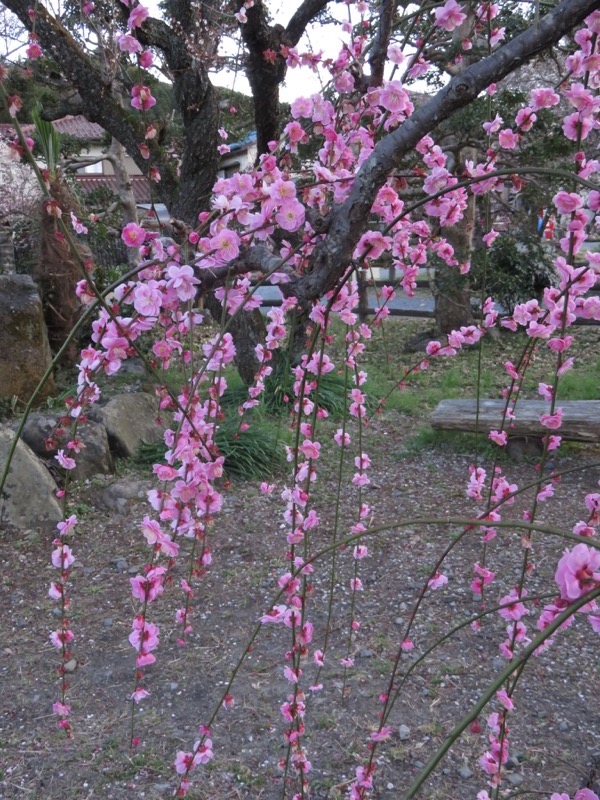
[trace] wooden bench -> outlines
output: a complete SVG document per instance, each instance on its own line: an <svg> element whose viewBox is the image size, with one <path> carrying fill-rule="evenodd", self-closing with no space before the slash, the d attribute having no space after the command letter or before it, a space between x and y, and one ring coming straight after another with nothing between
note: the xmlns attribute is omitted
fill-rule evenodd
<svg viewBox="0 0 600 800"><path fill-rule="evenodd" d="M541 425L539 421L540 416L549 411L549 404L542 400L519 400L515 407L516 419L506 422L504 428L508 436L511 454L517 456L523 453L518 441L527 443L530 439L532 446L528 455L535 455L535 450L541 450L541 438L549 433L559 435L566 440L585 442L600 442L600 400L557 402L557 408L563 408L562 425L558 430L550 430ZM500 430L505 406L505 400L480 400L478 425L476 424L477 408L476 400L457 400L442 400L432 414L430 420L433 429L487 433L491 430Z"/></svg>

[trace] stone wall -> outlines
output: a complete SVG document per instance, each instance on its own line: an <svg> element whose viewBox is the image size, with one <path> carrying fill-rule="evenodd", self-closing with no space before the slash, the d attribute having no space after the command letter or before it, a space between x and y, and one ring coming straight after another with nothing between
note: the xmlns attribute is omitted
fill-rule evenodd
<svg viewBox="0 0 600 800"><path fill-rule="evenodd" d="M12 401L13 397L22 403L27 402L52 360L40 296L32 278L28 275L0 274L0 399ZM47 382L41 394L40 399L50 395L56 390L52 376Z"/></svg>

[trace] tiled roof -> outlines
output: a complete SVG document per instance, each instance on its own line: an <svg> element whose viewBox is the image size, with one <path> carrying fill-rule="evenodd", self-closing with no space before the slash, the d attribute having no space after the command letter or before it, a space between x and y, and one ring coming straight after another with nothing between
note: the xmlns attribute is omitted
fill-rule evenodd
<svg viewBox="0 0 600 800"><path fill-rule="evenodd" d="M98 124L90 121L81 114L76 116L69 116L53 121L53 125L58 132L66 134L78 139L94 141L104 138L106 134L105 130Z"/></svg>
<svg viewBox="0 0 600 800"><path fill-rule="evenodd" d="M82 115L75 116L67 116L52 122L53 127L60 133L85 141L97 141L103 138L106 134L105 130L99 125L88 120ZM5 137L13 138L16 133L12 124L4 123L0 125L0 134ZM31 135L35 130L34 124L25 124L20 126L24 134Z"/></svg>
<svg viewBox="0 0 600 800"><path fill-rule="evenodd" d="M16 133L14 126L10 123L0 123L0 136L11 140L15 137ZM23 134L31 136L35 129L35 126L32 124L22 124L21 127Z"/></svg>
<svg viewBox="0 0 600 800"><path fill-rule="evenodd" d="M108 175L86 174L76 174L75 177L84 194L100 187L106 187L116 193L116 182L114 176ZM152 198L150 184L144 176L138 175L134 176L130 176L130 179L136 203L150 203Z"/></svg>

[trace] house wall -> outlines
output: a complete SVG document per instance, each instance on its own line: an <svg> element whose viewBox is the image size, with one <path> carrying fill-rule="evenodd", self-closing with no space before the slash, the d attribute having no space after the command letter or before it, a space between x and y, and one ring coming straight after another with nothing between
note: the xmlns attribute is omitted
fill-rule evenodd
<svg viewBox="0 0 600 800"><path fill-rule="evenodd" d="M85 174L96 174L113 175L114 171L112 165L108 160L105 159L96 165L79 169L78 172ZM81 157L103 157L103 147L93 145L89 148L81 151ZM142 173L130 156L125 156L125 166L129 175L141 175Z"/></svg>

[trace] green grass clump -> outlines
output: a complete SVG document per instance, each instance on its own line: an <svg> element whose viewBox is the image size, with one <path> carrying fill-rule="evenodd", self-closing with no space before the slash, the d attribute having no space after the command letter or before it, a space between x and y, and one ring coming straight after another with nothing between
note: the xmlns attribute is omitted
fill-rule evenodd
<svg viewBox="0 0 600 800"><path fill-rule="evenodd" d="M288 365L282 361L265 381L265 389L261 399L261 409L268 414L279 414L289 411L291 402L293 398L293 388L294 378ZM342 375L331 372L320 377L318 389L310 394L310 399L317 402L319 406L326 410L335 418L341 418L347 410L350 402L347 398L349 391L355 386L350 381L347 385ZM228 378L229 386L220 400L224 408L236 408L243 404L248 398L248 389L240 382L234 381L230 383ZM376 394L366 387L360 387L366 397L367 411L372 412L377 406Z"/></svg>
<svg viewBox="0 0 600 800"><path fill-rule="evenodd" d="M215 442L219 452L224 458L224 468L228 477L234 477L243 480L255 480L268 479L283 466L285 459L282 432L279 426L267 420L254 420L246 430L240 430L240 420L236 417L228 417L219 426L215 435ZM163 461L166 448L164 442L152 443L142 443L137 455L136 463L145 465Z"/></svg>
<svg viewBox="0 0 600 800"><path fill-rule="evenodd" d="M558 396L560 400L596 400L600 399L600 359L594 365L590 365L585 371L576 369L568 372L560 378L558 389Z"/></svg>

